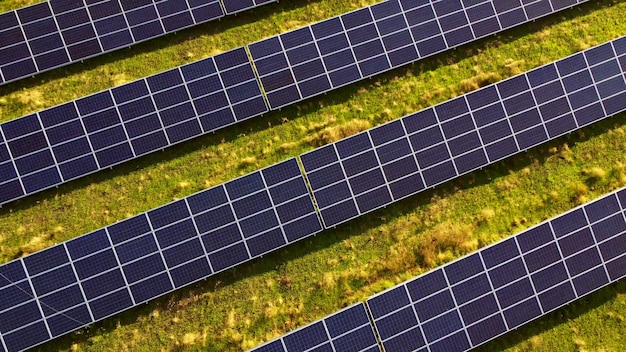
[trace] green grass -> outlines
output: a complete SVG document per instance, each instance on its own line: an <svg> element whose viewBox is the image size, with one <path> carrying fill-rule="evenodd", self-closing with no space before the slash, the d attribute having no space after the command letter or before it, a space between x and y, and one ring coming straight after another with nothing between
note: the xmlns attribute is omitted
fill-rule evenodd
<svg viewBox="0 0 626 352"><path fill-rule="evenodd" d="M621 114L525 153L472 173L264 257L157 300L43 345L39 350L119 351L189 350L240 351L319 318L452 259L510 235L626 184L626 114ZM626 34L626 2L602 0L547 18L375 78L186 143L0 208L0 262L52 245L303 152L316 146L445 100L490 82L505 78L619 36ZM6 121L37 110L216 53L374 2L370 1L324 0L316 1L286 1L192 29L0 88L0 120ZM487 344L480 351L514 351L625 350L626 285L621 281ZM21 6L23 2L5 1L0 6Z"/></svg>

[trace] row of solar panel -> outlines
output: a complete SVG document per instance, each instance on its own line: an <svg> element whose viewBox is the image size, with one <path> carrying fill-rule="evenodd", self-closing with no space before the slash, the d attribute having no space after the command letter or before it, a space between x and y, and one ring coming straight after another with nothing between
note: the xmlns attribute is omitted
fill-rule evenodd
<svg viewBox="0 0 626 352"><path fill-rule="evenodd" d="M181 1L147 0L134 1L128 0L79 0L75 1L59 0L51 0L9 12L0 14L0 85L95 56L199 24L278 0L195 0Z"/></svg>
<svg viewBox="0 0 626 352"><path fill-rule="evenodd" d="M352 319L356 323L347 323L339 333L352 329L350 343L341 345L336 351L380 351L377 337L385 351L402 352L416 351L445 352L460 352L469 350L601 288L626 276L626 189L622 189L584 206L575 209L525 231L408 281L368 299L366 307L360 304L339 312L256 348L253 352L281 352L332 351L331 344L336 347L334 322ZM377 335L366 324L368 312Z"/></svg>
<svg viewBox="0 0 626 352"><path fill-rule="evenodd" d="M406 197L524 150L626 109L626 37L616 40L460 97L312 151L300 156L326 228L333 226Z"/></svg>
<svg viewBox="0 0 626 352"><path fill-rule="evenodd" d="M249 45L249 49L272 110L363 79L441 52L582 2L574 0L546 0L530 2L489 0L414 1L396 0L374 5Z"/></svg>
<svg viewBox="0 0 626 352"><path fill-rule="evenodd" d="M449 39L445 30L435 37L417 38L410 31L422 32L421 23L444 23L448 20L459 24L455 16L469 16L464 32L483 21L500 22L512 13L519 13L519 21L493 27L492 33L575 4L576 0L543 0L511 8L496 0L485 0L465 4L457 0L436 3L393 0L380 3L250 45L251 62L245 48L240 48L21 118L0 125L0 205L177 143L306 98L464 43ZM430 51L421 47L421 39L445 43ZM549 5L540 12L530 10L541 3ZM467 41L489 34L475 31ZM402 45L391 44L395 37L402 38Z"/></svg>
<svg viewBox="0 0 626 352"><path fill-rule="evenodd" d="M0 131L0 203L68 181L182 141L268 111L244 48L240 48L207 59L71 102L2 124Z"/></svg>
<svg viewBox="0 0 626 352"><path fill-rule="evenodd" d="M302 155L303 172L294 158L209 190L191 196L51 248L0 266L0 291L7 304L0 309L0 337L8 350L13 351L37 344L160 295L311 235L334 225L329 219L325 198L321 196L324 183L332 186L338 182L331 178L321 179L315 172L333 165L341 171L340 176L347 178L348 165L369 167L372 156L379 162L393 153L370 152L370 157L349 164L327 159L328 151L347 158L362 153L362 148L384 137L391 141L399 140L392 137L412 126L403 119ZM593 69L613 62L606 55L618 48L626 49L626 36L464 96L467 101L479 101L469 97L485 97L484 92L500 91L505 109L507 100L520 93L505 93L505 86L525 91L518 85L520 77L527 79L532 87L539 89L554 81L554 75L560 72L567 78L582 72L590 73L592 78L605 71ZM425 116L424 111L434 111L438 117L459 115L457 98L410 116ZM626 85L621 84L622 90L597 103L604 109L608 108L607 100L620 95L622 104L626 104ZM427 119L414 119L425 126L414 130L427 130L432 123ZM362 206L358 193L346 201ZM598 87L612 79L610 75L591 86ZM315 193L312 199L306 186L305 175ZM594 109L571 117L580 121ZM415 169L398 164L397 172ZM412 140L405 135L401 142L406 145ZM320 224L318 213L325 219L324 227ZM618 76L624 82L626 77L623 73ZM413 160L413 154L402 159ZM394 190L393 179L388 188ZM558 136L549 134L546 140Z"/></svg>
<svg viewBox="0 0 626 352"><path fill-rule="evenodd" d="M296 159L291 159L169 204L4 265L0 267L0 332L6 351L21 350L51 339L179 288L321 231L321 225Z"/></svg>

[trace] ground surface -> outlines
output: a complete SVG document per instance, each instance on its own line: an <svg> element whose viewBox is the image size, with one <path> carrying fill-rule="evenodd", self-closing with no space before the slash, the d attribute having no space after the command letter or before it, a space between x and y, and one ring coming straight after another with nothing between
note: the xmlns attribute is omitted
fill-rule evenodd
<svg viewBox="0 0 626 352"><path fill-rule="evenodd" d="M622 114L383 209L182 290L39 347L40 351L168 351L187 350L238 351L247 349L321 317L461 255L498 240L626 184L626 114ZM0 262L5 262L90 231L338 139L606 41L626 34L626 1L598 0L464 47L293 106L91 176L0 208ZM376 2L372 0L288 0L210 23L0 88L0 122L79 97ZM621 281L485 345L480 351L626 351L626 283ZM0 1L0 12L38 1Z"/></svg>

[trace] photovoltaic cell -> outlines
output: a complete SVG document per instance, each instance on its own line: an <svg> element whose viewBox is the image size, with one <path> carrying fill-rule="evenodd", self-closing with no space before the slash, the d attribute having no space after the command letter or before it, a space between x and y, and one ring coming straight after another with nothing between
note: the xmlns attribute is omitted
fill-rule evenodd
<svg viewBox="0 0 626 352"><path fill-rule="evenodd" d="M286 161L114 224L107 227L0 266L0 289L3 299L0 303L0 333L8 351L22 350L96 321L274 250L321 231L322 227L296 160L290 159ZM105 99L94 102L93 106L111 101ZM351 337L336 338L343 341ZM88 105L79 105L87 110Z"/></svg>
<svg viewBox="0 0 626 352"><path fill-rule="evenodd" d="M259 6L277 0L222 0L159 1L152 0L139 2L114 0L110 1L72 1L50 0L41 3L0 14L0 80L0 84L11 82L45 71L56 68L186 28Z"/></svg>
<svg viewBox="0 0 626 352"><path fill-rule="evenodd" d="M626 38L620 38L614 41L486 87L432 107L303 154L301 160L326 227L331 227L489 164L557 137L626 109L626 83L623 69L617 68L617 61L625 55L613 50ZM554 230L565 233L585 220L581 217L566 220ZM615 88L601 92L600 87L610 82ZM581 80L577 77L582 74L589 78Z"/></svg>
<svg viewBox="0 0 626 352"><path fill-rule="evenodd" d="M287 352L322 351L342 351L351 352L366 351L370 352L381 351L363 303L359 303L342 310L330 316L301 328L252 350L256 352Z"/></svg>
<svg viewBox="0 0 626 352"><path fill-rule="evenodd" d="M367 304L383 346L386 350L411 351L426 347L432 350L465 351L473 348L621 278L626 272L620 268L626 255L626 246L621 244L609 254L608 243L624 243L619 239L626 231L626 204L619 204L619 199L626 191L622 189L495 244L432 271L368 299ZM601 238L589 229L613 216L620 220L613 223L614 232L610 238ZM608 204L613 204L596 217L598 210ZM582 240L581 234L584 230L590 241ZM573 219L579 219L564 228L563 224Z"/></svg>
<svg viewBox="0 0 626 352"><path fill-rule="evenodd" d="M18 142L11 136L4 136L8 145L16 149L12 159L30 153L19 161L7 162L0 168L5 184L0 179L0 204L40 191L200 135L368 77L552 12L549 6L537 7L537 3L502 6L499 2L487 1L462 5L458 0L449 4L388 0L240 48L28 116L9 123L22 124L19 120L41 120L42 132L34 133L24 126L21 134L34 134ZM418 155L423 171L422 181L432 184L485 163L485 155L475 148L482 142L499 141L497 145L486 147L490 159L505 156L515 148L526 149L547 139L549 135L573 128L575 121L562 115L570 107L575 110L585 108L578 124L587 124L607 113L619 111L622 105L618 95L624 84L615 74L619 68L617 60L590 63L594 72L580 72L575 63L587 64L582 57L563 66L572 66L576 73L559 72L564 78L562 84L574 103L568 104L565 98L554 100L561 82L539 83L542 78L532 79L537 92L520 92L518 87L528 87L528 83L511 81L501 85L502 101L496 105L489 94L467 103L483 108L460 116L455 109L468 109L463 99L440 107L441 135L436 130L416 131L410 142L422 144L428 141L438 144ZM182 4L170 2L123 3L121 7L112 2L89 4L94 10L91 22L115 23L114 18L134 31L148 35L167 23L165 17L187 16ZM380 187L376 193L360 196L359 211L375 208L390 198L389 192ZM393 197L419 189L414 173L412 181L405 178L394 183ZM61 15L74 14L59 22L72 24L86 9L72 9L53 2ZM383 176L377 171L366 175L355 175L354 183L380 185ZM385 166L386 177L403 177L402 163L411 163L410 158ZM33 21L45 17L47 2L33 6L23 18ZM96 42L82 38L91 28L68 27L78 46ZM250 6L261 5L261 0L224 2L227 12ZM465 133L475 124L485 124L499 121L480 132ZM508 133L507 128L512 128L519 141L499 139ZM590 105L596 95L605 100L604 111L599 104ZM346 203L341 210L346 215L355 213L354 207ZM448 153L455 159L456 165L444 162ZM345 196L348 190L337 185L334 190ZM203 2L189 2L192 7L210 6ZM512 116L510 123L499 119L505 113ZM547 120L543 131L537 125L542 117ZM599 82L596 91L590 87L592 79ZM442 136L457 139L443 144ZM597 60L602 60L604 53L592 55ZM13 23L7 14L7 29ZM117 35L125 31L110 29ZM542 105L537 109L529 109L536 104ZM551 4L556 10L564 7Z"/></svg>

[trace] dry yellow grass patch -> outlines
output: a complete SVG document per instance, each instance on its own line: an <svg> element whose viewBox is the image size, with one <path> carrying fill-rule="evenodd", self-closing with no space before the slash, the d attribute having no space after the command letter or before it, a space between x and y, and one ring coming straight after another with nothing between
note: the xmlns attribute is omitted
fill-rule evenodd
<svg viewBox="0 0 626 352"><path fill-rule="evenodd" d="M29 242L21 246L20 248L23 255L27 255L36 252L45 248L50 245L49 241L53 235L49 234L43 234L38 236L31 238Z"/></svg>
<svg viewBox="0 0 626 352"><path fill-rule="evenodd" d="M200 334L196 333L185 333L183 336L181 343L186 346L191 346L195 344L196 340L200 337Z"/></svg>
<svg viewBox="0 0 626 352"><path fill-rule="evenodd" d="M319 146L334 142L344 138L350 136L368 129L371 127L371 123L366 120L356 119L340 125L331 127L327 127L312 135L306 138L306 141L315 146Z"/></svg>

